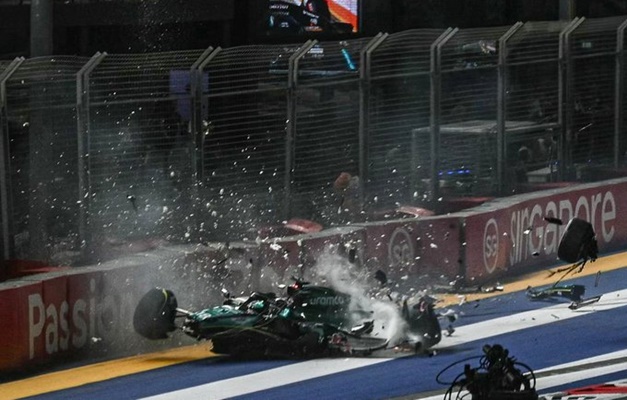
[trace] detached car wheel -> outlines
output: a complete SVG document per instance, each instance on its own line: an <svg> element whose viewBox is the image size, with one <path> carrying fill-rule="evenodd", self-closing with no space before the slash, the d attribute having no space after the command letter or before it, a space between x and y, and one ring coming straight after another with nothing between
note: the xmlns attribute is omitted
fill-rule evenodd
<svg viewBox="0 0 627 400"><path fill-rule="evenodd" d="M154 288L145 294L140 300L134 312L133 321L133 325L136 332L147 339L155 340L168 338L168 333L176 329L174 322L176 316L178 304L174 293L169 290L160 288Z"/></svg>

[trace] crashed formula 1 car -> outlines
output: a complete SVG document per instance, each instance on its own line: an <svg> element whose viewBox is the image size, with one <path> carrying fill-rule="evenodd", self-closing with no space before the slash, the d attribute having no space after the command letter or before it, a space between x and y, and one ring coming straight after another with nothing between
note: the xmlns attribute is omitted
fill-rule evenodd
<svg viewBox="0 0 627 400"><path fill-rule="evenodd" d="M198 340L209 340L214 353L243 358L310 358L332 356L365 356L391 345L389 339L372 333L375 323L372 310L355 308L350 295L325 286L318 286L296 279L294 283L287 287L286 297L278 297L273 293L254 292L246 298L232 297L226 290L223 304L192 312L179 308L174 294L167 289L153 288L142 297L135 310L133 321L135 331L146 338L154 340L167 338L177 329ZM432 298L424 296L414 302L407 300L402 301L398 310L404 321L405 333L402 344L416 352L425 351L441 341L441 329Z"/></svg>

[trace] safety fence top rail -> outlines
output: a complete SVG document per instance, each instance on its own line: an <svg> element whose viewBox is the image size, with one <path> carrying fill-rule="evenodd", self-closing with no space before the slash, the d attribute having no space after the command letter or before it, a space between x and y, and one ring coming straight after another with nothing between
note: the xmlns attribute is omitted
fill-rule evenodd
<svg viewBox="0 0 627 400"><path fill-rule="evenodd" d="M317 84L323 82L355 81L359 79L360 61L360 55L363 48L370 42L371 38L362 38L358 39L343 41L333 41L316 43L299 61L298 72L298 81L300 85L304 85Z"/></svg>
<svg viewBox="0 0 627 400"><path fill-rule="evenodd" d="M572 52L572 56L577 58L586 57L593 57L602 54L612 54L616 52L617 36L617 31L621 24L623 24L627 18L625 15L620 17L615 17L595 19L584 19L582 23L572 32L569 45Z"/></svg>
<svg viewBox="0 0 627 400"><path fill-rule="evenodd" d="M139 54L106 55L96 66L89 76L89 93L92 104L104 102L111 103L139 99L163 99L176 94L189 96L190 70L203 54L205 50L200 50ZM182 88L181 93L172 93L172 87Z"/></svg>
<svg viewBox="0 0 627 400"><path fill-rule="evenodd" d="M243 46L218 50L205 65L201 67L210 88L209 95L223 95L231 93L249 92L263 89L267 90L287 88L289 59L303 44L269 45L263 46L257 45Z"/></svg>
<svg viewBox="0 0 627 400"><path fill-rule="evenodd" d="M419 30L411 30L393 34L386 38L373 52L370 73L373 79L380 77L407 75L416 75L430 72L430 48L434 41L445 31L438 29L421 29Z"/></svg>
<svg viewBox="0 0 627 400"><path fill-rule="evenodd" d="M4 72L8 68L12 61L10 60L0 60L0 77L2 77Z"/></svg>
<svg viewBox="0 0 627 400"><path fill-rule="evenodd" d="M513 121L525 121L529 124L556 123L558 119L557 101L559 90L559 79L560 35L569 24L565 21L541 21L526 23L514 30L509 38L505 37L505 46L501 51L505 51L508 79L504 86L506 93L506 120ZM522 142L526 139L531 140L538 136L542 135L541 130L531 130L526 133L519 132L515 135L511 135L507 140ZM536 151L534 160L535 166L544 165L549 162L550 153L542 147L542 151ZM538 139L544 144L547 139L542 137ZM530 141L526 144L536 142Z"/></svg>
<svg viewBox="0 0 627 400"><path fill-rule="evenodd" d="M498 63L498 39L510 29L510 26L503 27L468 29L460 30L447 41L442 48L442 59L441 63L443 71L455 71L464 70L482 67L495 67Z"/></svg>
<svg viewBox="0 0 627 400"><path fill-rule="evenodd" d="M508 64L518 64L548 61L553 61L559 59L559 38L560 34L567 25L566 21L540 21L538 22L526 22L520 29L515 32L507 42L507 60Z"/></svg>
<svg viewBox="0 0 627 400"><path fill-rule="evenodd" d="M10 113L16 112L53 107L73 107L76 102L76 74L90 58L71 56L52 56L27 59L20 65L7 81L6 85L7 91L7 106Z"/></svg>

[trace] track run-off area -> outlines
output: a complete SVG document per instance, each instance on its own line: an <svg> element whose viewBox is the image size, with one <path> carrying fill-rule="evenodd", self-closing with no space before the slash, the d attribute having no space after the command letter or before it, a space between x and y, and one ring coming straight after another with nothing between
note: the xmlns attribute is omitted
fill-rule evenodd
<svg viewBox="0 0 627 400"><path fill-rule="evenodd" d="M306 398L329 399L442 399L449 385L436 382L437 374L451 366L440 378L442 382L450 382L462 372L465 364L476 366L484 345L501 344L517 360L532 368L536 376L536 389L548 399L561 390L627 379L627 252L602 256L595 263L589 263L582 272L561 283L586 285L585 297L602 295L600 302L574 310L568 309L569 300L531 301L525 294L525 288L549 286L558 278L542 271L504 283L503 292L439 296L442 308L456 311L460 316L451 335L445 334L440 344L429 354L416 355L388 350L367 358L341 358L300 361L284 360L240 361L214 356L203 341L197 345L58 371L0 384L0 398L5 399L204 399L238 398L243 399L283 399Z"/></svg>

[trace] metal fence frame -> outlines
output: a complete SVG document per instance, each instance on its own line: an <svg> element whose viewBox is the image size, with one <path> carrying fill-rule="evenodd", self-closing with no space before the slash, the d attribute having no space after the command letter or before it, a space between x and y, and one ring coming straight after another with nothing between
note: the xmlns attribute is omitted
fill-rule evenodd
<svg viewBox="0 0 627 400"><path fill-rule="evenodd" d="M0 198L2 230L2 236L1 247L3 260L8 259L11 252L12 243L11 238L12 231L11 226L11 214L10 185L8 177L8 127L6 113L6 81L24 61L24 58L16 58L0 71L0 169Z"/></svg>
<svg viewBox="0 0 627 400"><path fill-rule="evenodd" d="M611 79L614 88L611 96L611 132L606 132L613 146L611 161L591 166L619 170L623 167L627 140L625 136L625 55L624 47L627 16L601 19L576 18L564 24L556 35L559 47L559 55L543 54L542 41L533 37L541 28L520 22L508 27L461 30L457 28L435 31L410 31L392 35L386 33L342 43L311 40L285 48L250 48L265 51L265 58L275 53L286 69L285 77L264 77L281 83L273 88L255 88L254 74L246 78L247 69L229 77L228 63L245 66L248 61L244 51L209 47L198 51L198 56L189 67L190 84L189 99L191 114L189 123L190 181L189 194L196 226L186 240L211 239L211 235L198 234L208 213L202 202L208 188L206 145L208 140L206 108L209 101L222 101L230 93L216 95L205 92L205 73L213 68L221 68L223 91L230 80L241 79L242 93L260 93L270 97L278 93L274 107L283 108L270 116L274 121L284 116L284 126L277 125L267 128L284 143L284 149L274 149L282 170L275 173L282 182L278 197L267 197L271 209L268 219L284 220L297 215L301 206L296 197L312 197L327 177L321 174L319 185L305 190L298 189L300 159L297 145L306 123L302 118L304 110L311 124L324 109L302 109L300 97L303 90L334 90L341 87L356 96L350 106L358 110L354 121L346 121L352 128L345 138L353 153L356 173L360 178L357 196L363 210L375 207L381 183L376 181L380 176L391 181L380 168L388 159L382 156L389 133L395 129L386 118L387 108L404 107L400 115L410 115L413 107L423 107L418 112L428 116L428 123L421 128L419 119L406 118L400 130L402 141L396 144L408 158L397 161L404 175L396 196L391 201L436 207L442 195L441 170L444 153L455 149L442 149L443 122L442 111L444 89L442 84L444 75L451 71L458 74L483 68L496 76L493 88L481 95L492 97L496 108L488 113L495 117L489 132L493 162L485 172L491 177L492 187L467 194L492 196L509 195L512 157L508 150L512 135L532 136L547 131L555 132L558 147L555 170L550 166L550 180L560 182L582 179L577 165L573 161L573 141L578 129L575 123L576 84L596 85L585 76L576 76L575 63L600 55L613 60L613 66L606 65L604 79ZM77 190L78 225L73 229L80 239L79 246L82 251L93 241L92 166L93 113L94 73L110 55L97 52L76 74L76 102L76 113L78 169L77 180L69 190ZM29 193L14 193L9 176L13 167L23 161L13 155L9 135L6 83L26 60L19 58L12 61L0 62L0 133L3 139L0 145L0 197L2 232L2 258L7 259L25 254L16 254L14 239L16 234L11 209L15 202L28 201ZM508 114L523 115L525 111L519 100L511 100L513 68L547 62L557 76L555 100L557 115L544 122L508 126ZM482 66L479 62L463 67L455 66L457 54L463 54L464 45L474 45L483 37L483 50L493 58L489 65ZM393 91L380 94L389 82L410 93L423 89L402 87L418 80L429 82L428 95L419 93L428 103L428 110L418 97L407 99ZM540 48L526 60L512 62L511 55L523 38L533 44L537 39ZM228 178L245 179L239 183L251 190L253 182L235 170ZM602 45L599 53L584 54L587 41ZM351 74L339 74L339 61L352 64ZM319 68L335 68L336 73L312 75L311 69ZM350 60L343 49L352 47L358 49L355 59ZM311 58L314 51L326 51L325 58ZM525 88L522 101L530 100L530 88ZM249 67L263 75L263 64ZM341 168L341 160L327 159L335 167ZM151 80L137 83L148 91ZM335 105L333 112L343 111L340 105ZM431 42L416 44L416 38ZM305 168L315 168L317 164L305 164ZM232 94L236 95L240 89L234 87ZM504 32L494 38L494 32Z"/></svg>

